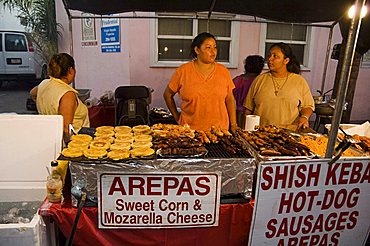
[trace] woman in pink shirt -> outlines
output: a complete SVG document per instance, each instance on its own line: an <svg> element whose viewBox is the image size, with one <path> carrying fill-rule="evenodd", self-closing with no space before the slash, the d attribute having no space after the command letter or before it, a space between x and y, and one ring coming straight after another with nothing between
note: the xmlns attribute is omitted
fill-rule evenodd
<svg viewBox="0 0 370 246"><path fill-rule="evenodd" d="M242 125L243 119L242 119L245 108L243 104L253 80L260 74L264 66L264 60L262 56L256 55L251 55L246 58L244 62L244 66L245 72L242 74L237 76L233 79L235 86L233 92L236 102L236 115L238 126L244 129L244 126Z"/></svg>
<svg viewBox="0 0 370 246"><path fill-rule="evenodd" d="M235 100L233 94L234 85L229 72L224 65L215 62L217 52L216 39L211 33L202 33L194 38L191 47L191 56L193 60L180 66L176 70L163 95L167 106L178 123L182 125L188 124L192 129L197 130L209 131L213 125L222 129L227 130L231 127L232 129L237 127L236 118ZM181 113L178 112L173 96L178 93L181 99Z"/></svg>

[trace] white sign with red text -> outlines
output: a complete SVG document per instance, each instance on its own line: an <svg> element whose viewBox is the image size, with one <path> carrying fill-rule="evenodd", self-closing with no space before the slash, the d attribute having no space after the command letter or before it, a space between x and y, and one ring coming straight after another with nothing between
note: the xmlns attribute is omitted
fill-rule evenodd
<svg viewBox="0 0 370 246"><path fill-rule="evenodd" d="M254 212L250 234L249 245L361 245L365 245L370 228L370 158L353 159L342 159L331 165L327 164L328 160L309 160L305 161L274 163L270 162L262 163L258 168L258 173Z"/></svg>
<svg viewBox="0 0 370 246"><path fill-rule="evenodd" d="M221 185L221 172L204 173L196 172L177 172L175 173L98 173L98 189L99 199L98 208L99 228L112 228L116 229L121 228L172 228L203 227L218 226Z"/></svg>

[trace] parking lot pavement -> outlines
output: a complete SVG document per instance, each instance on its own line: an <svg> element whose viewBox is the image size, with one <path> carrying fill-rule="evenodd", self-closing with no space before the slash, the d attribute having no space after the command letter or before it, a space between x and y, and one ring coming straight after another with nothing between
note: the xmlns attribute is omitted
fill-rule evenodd
<svg viewBox="0 0 370 246"><path fill-rule="evenodd" d="M29 92L32 87L30 84L24 83L20 84L19 82L4 82L0 89L0 113L6 113L29 114L37 114L37 111L31 111L27 110L26 105L27 98L29 98Z"/></svg>

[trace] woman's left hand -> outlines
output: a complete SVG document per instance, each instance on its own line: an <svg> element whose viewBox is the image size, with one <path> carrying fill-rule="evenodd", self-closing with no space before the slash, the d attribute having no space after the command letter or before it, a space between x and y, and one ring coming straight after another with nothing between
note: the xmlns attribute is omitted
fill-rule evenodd
<svg viewBox="0 0 370 246"><path fill-rule="evenodd" d="M297 123L297 129L301 129L302 127L302 129L309 128L309 122L307 117L303 116L302 116L298 118Z"/></svg>
<svg viewBox="0 0 370 246"><path fill-rule="evenodd" d="M231 124L230 131L231 129L231 132L235 134L236 133L238 128L239 128L236 123L235 124Z"/></svg>

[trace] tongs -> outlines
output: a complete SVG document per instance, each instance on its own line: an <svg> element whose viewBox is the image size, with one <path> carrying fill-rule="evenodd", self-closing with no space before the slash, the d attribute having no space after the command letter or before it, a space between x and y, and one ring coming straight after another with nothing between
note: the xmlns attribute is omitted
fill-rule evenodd
<svg viewBox="0 0 370 246"><path fill-rule="evenodd" d="M77 135L76 131L75 130L72 125L73 124L69 124L68 127L69 136L76 135Z"/></svg>
<svg viewBox="0 0 370 246"><path fill-rule="evenodd" d="M352 136L347 134L340 126L339 128L344 135L344 137L342 141L337 145L334 151L334 153L335 157L327 164L332 164L334 163L340 158L344 151L348 149L352 144L356 143L356 141Z"/></svg>
<svg viewBox="0 0 370 246"><path fill-rule="evenodd" d="M72 125L73 124L69 124L68 127L68 138L69 139L65 140L66 145L71 139L72 135L77 135L76 131L75 130Z"/></svg>

